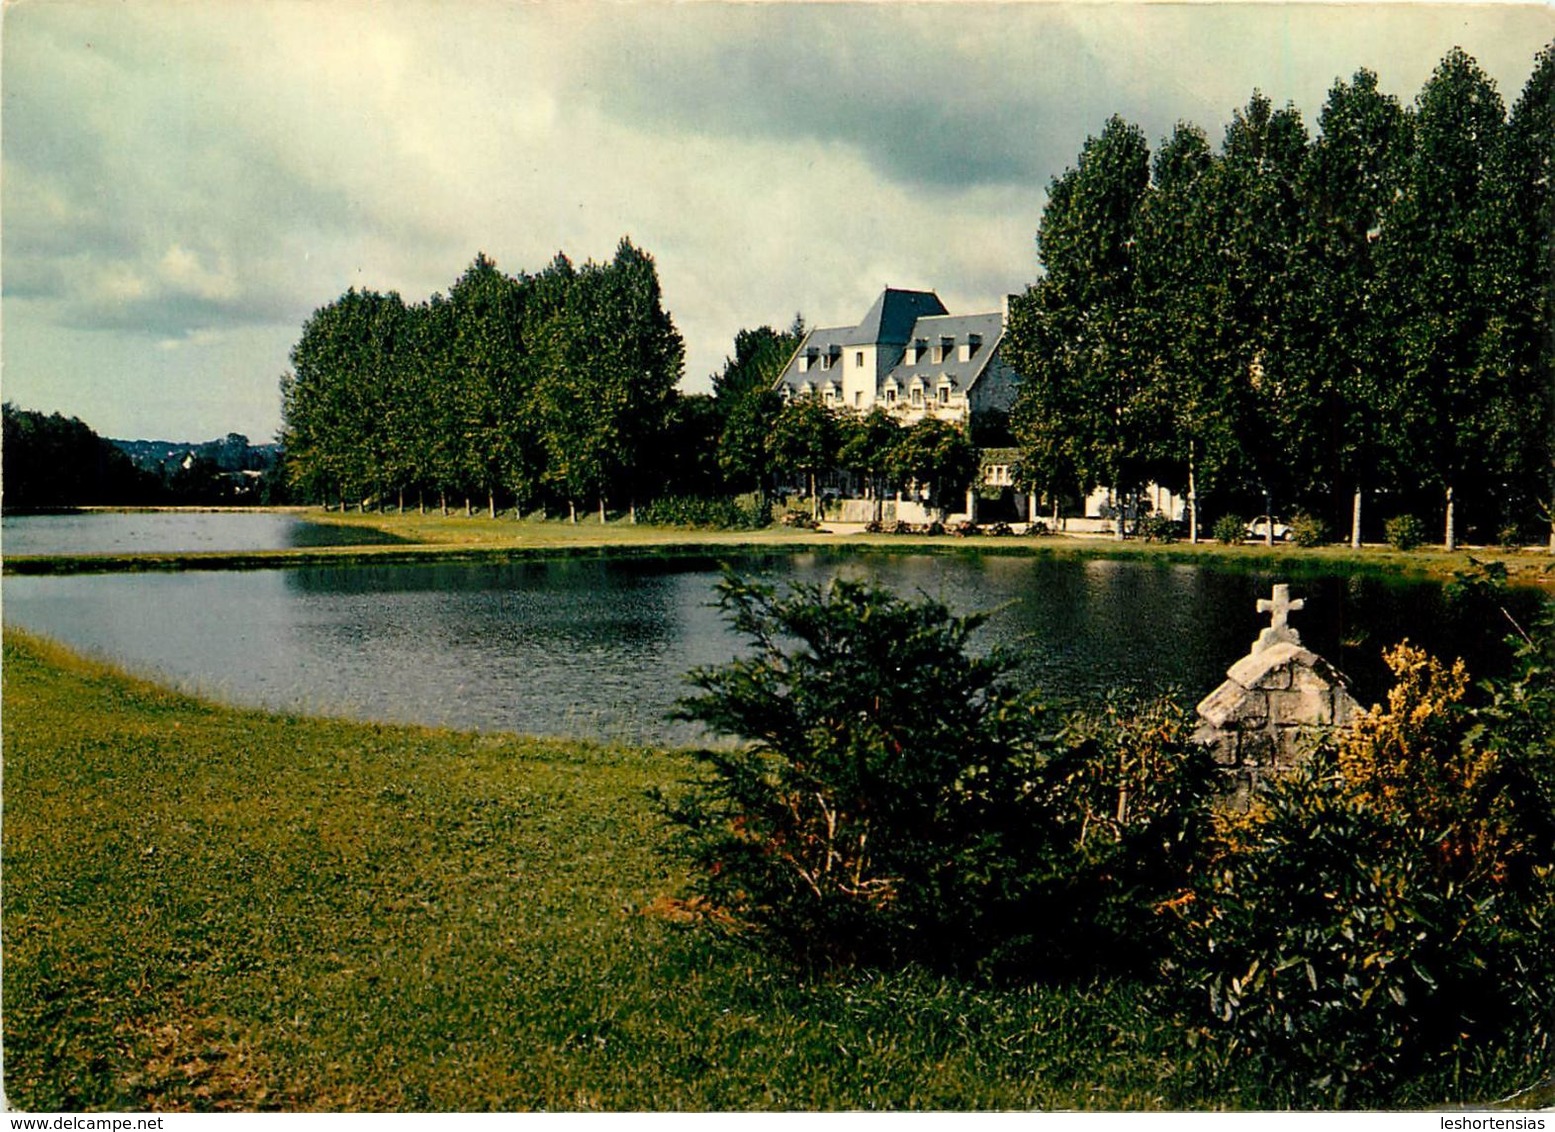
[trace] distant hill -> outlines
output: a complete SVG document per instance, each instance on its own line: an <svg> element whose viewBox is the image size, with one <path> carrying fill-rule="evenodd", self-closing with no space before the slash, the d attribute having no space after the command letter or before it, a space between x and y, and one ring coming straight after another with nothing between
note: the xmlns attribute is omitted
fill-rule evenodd
<svg viewBox="0 0 1555 1132"><path fill-rule="evenodd" d="M138 468L168 476L191 467L193 462L203 462L222 472L264 472L274 468L283 450L278 443L254 445L242 434L230 433L221 439L197 442L132 439L109 439L110 443L126 454Z"/></svg>
<svg viewBox="0 0 1555 1132"><path fill-rule="evenodd" d="M0 507L6 514L90 505L247 505L287 502L281 447L276 444L251 445L246 437L235 432L216 440L192 443L154 440L117 440L102 438L78 418L19 409L7 402L4 406Z"/></svg>

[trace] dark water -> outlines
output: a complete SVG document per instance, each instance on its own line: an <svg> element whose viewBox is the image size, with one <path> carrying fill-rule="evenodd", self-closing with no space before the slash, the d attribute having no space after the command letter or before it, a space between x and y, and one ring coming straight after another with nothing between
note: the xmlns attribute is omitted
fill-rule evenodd
<svg viewBox="0 0 1555 1132"><path fill-rule="evenodd" d="M74 514L5 516L0 522L0 553L11 555L174 553L206 551L231 552L323 546L396 543L404 540L371 528L317 524L293 514L232 512L171 511L167 512L83 512Z"/></svg>
<svg viewBox="0 0 1555 1132"><path fill-rule="evenodd" d="M372 719L670 743L695 741L693 730L664 720L693 666L726 662L741 648L711 604L719 571L714 561L586 559L495 565L417 565L256 571L5 578L4 618L146 674L232 702ZM961 612L997 610L975 639L979 648L1003 643L1026 653L1020 676L1058 699L1089 699L1121 685L1148 692L1176 689L1193 702L1213 688L1266 624L1254 604L1278 578L1270 574L1218 572L1187 565L1007 557L807 554L742 558L732 564L742 572L821 583L837 575L873 579L905 595L927 593ZM1483 610L1458 608L1434 585L1354 576L1289 579L1308 607L1291 618L1306 643L1347 671L1367 704L1385 691L1380 649L1405 636L1445 656L1465 656L1476 677L1506 668L1505 623ZM1527 619L1537 597L1517 593L1514 612Z"/></svg>

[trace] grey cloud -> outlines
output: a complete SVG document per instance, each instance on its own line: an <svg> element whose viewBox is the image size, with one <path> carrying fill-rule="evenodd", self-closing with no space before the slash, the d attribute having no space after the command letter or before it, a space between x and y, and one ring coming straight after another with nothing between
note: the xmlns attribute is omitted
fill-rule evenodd
<svg viewBox="0 0 1555 1132"><path fill-rule="evenodd" d="M856 150L892 181L938 189L1011 184L1043 185L1053 167L1054 152L1073 143L1073 123L1104 119L1107 93L1074 79L1101 69L1059 10L1042 7L935 5L919 7L756 5L678 10L674 21L657 20L637 11L592 44L574 94L627 121L648 128L671 126L693 133L795 141L794 165L773 175L825 176L826 146L838 143Z"/></svg>
<svg viewBox="0 0 1555 1132"><path fill-rule="evenodd" d="M5 298L51 299L52 321L71 328L132 331L165 338L199 330L300 321L319 300L308 292L308 255L389 242L413 252L442 241L441 234L388 212L376 186L354 186L297 160L277 138L262 136L251 127L265 107L243 102L221 67L210 64L211 47L181 55L156 26L91 30L66 9L45 20L31 18L39 9L12 9L6 22L3 157L3 273ZM200 271L229 276L203 288L167 278L164 260L172 253L187 255ZM129 287L108 295L96 284L116 273Z"/></svg>

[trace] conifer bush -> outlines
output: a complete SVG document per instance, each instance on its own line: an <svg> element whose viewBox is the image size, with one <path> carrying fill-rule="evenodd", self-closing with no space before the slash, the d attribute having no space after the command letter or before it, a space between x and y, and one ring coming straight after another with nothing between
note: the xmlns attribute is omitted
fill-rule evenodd
<svg viewBox="0 0 1555 1132"><path fill-rule="evenodd" d="M908 602L872 585L839 580L826 587L795 585L785 593L729 576L720 585L721 604L752 650L730 664L691 673L700 693L681 701L679 715L740 743L699 752L705 775L677 797L660 799L694 865L697 894L731 922L805 961L887 963L917 960L960 969L1006 970L1103 961L1104 955L1142 954L1138 942L1160 930L1149 909L1185 883L1197 810L1206 797L1207 758L1187 742L1183 714L1162 704L1138 709L1118 704L1099 717L1064 717L1010 682L1011 656L971 656L966 643L984 616L957 617L935 600Z"/></svg>

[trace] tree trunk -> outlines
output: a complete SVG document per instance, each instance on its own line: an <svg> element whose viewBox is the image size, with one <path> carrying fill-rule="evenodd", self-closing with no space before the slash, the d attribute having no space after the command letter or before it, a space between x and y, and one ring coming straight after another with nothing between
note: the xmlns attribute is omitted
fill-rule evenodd
<svg viewBox="0 0 1555 1132"><path fill-rule="evenodd" d="M1272 512L1272 499L1270 491L1265 487L1264 492L1265 510L1264 514L1266 525L1264 540L1266 547L1272 548L1274 543L1274 520Z"/></svg>
<svg viewBox="0 0 1555 1132"><path fill-rule="evenodd" d="M568 502L569 512L569 522L575 526L577 522L576 507L575 501L569 498Z"/></svg>
<svg viewBox="0 0 1555 1132"><path fill-rule="evenodd" d="M403 486L398 487L398 512L401 516L405 513L404 490Z"/></svg>
<svg viewBox="0 0 1555 1132"><path fill-rule="evenodd" d="M1445 497L1446 504L1445 521L1445 535L1444 539L1445 549L1450 552L1455 551L1457 546L1455 523L1455 505L1453 487L1450 483L1446 488Z"/></svg>
<svg viewBox="0 0 1555 1132"><path fill-rule="evenodd" d="M629 525L635 525L637 521L635 509L635 497L629 500Z"/></svg>
<svg viewBox="0 0 1555 1132"><path fill-rule="evenodd" d="M448 516L448 507L447 503L446 490L439 490L439 496L440 510L443 517Z"/></svg>
<svg viewBox="0 0 1555 1132"><path fill-rule="evenodd" d="M1199 540L1199 528L1195 470L1194 460L1190 450L1188 462L1188 492L1190 535L1190 544L1196 545Z"/></svg>
<svg viewBox="0 0 1555 1132"><path fill-rule="evenodd" d="M1358 482L1354 491L1352 510L1352 524L1350 545L1355 549L1359 549L1362 544L1361 525L1362 521L1363 489Z"/></svg>
<svg viewBox="0 0 1555 1132"><path fill-rule="evenodd" d="M1051 533L1055 533L1059 530L1060 518L1060 505L1058 492L1054 491L1052 498L1052 522Z"/></svg>
<svg viewBox="0 0 1555 1132"><path fill-rule="evenodd" d="M495 495L494 488L488 487L488 510L490 519L494 520L497 516L497 511L495 503Z"/></svg>
<svg viewBox="0 0 1555 1132"><path fill-rule="evenodd" d="M424 488L418 488L418 514L424 516L426 512L425 497Z"/></svg>
<svg viewBox="0 0 1555 1132"><path fill-rule="evenodd" d="M820 519L820 510L816 487L816 475L812 470L809 474L809 482L812 505L812 518L818 522Z"/></svg>
<svg viewBox="0 0 1555 1132"><path fill-rule="evenodd" d="M599 519L601 526L606 525L606 501L605 496L601 495L598 502L598 509Z"/></svg>
<svg viewBox="0 0 1555 1132"><path fill-rule="evenodd" d="M473 508L471 498L467 493L464 497L464 503L465 517L468 518L473 516Z"/></svg>
<svg viewBox="0 0 1555 1132"><path fill-rule="evenodd" d="M1124 511L1124 499L1122 491L1116 488L1109 489L1109 494L1112 499L1115 513L1115 541L1124 541L1126 537L1126 523Z"/></svg>

